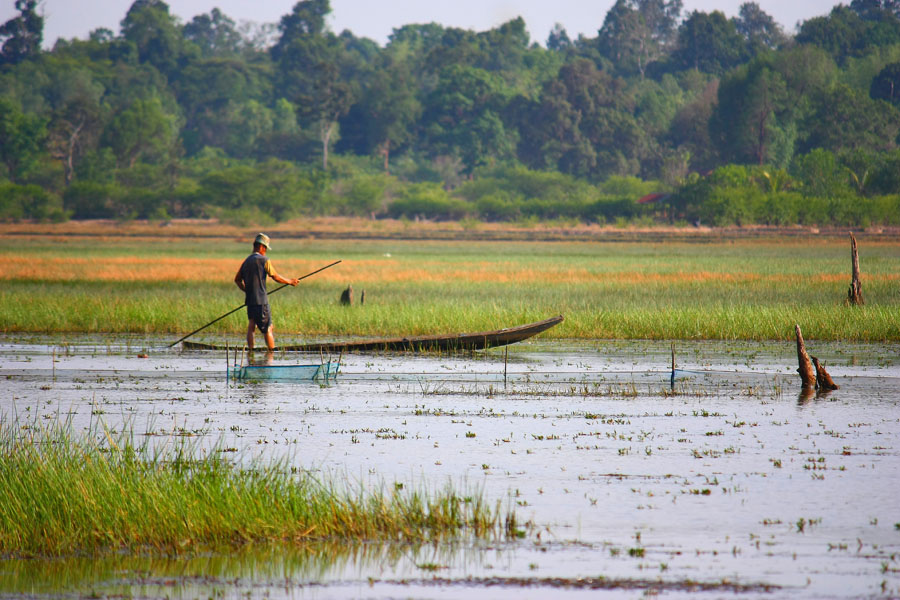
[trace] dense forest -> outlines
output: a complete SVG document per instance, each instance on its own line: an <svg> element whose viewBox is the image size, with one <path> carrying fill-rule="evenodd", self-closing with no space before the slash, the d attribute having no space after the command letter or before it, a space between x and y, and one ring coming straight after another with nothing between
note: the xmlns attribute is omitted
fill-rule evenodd
<svg viewBox="0 0 900 600"><path fill-rule="evenodd" d="M237 23L217 9L181 23L161 0L135 0L115 32L96 28L87 39L58 40L50 51L43 49L43 23L36 0L15 0L17 15L0 27L0 220L207 217L257 224L310 215L526 221L555 219L606 222L737 224L900 225L900 0L855 0L802 23L789 35L754 2L743 3L738 16L683 10L682 0L616 0L594 37L572 37L559 25L542 44L533 43L521 17L482 33L430 23L397 26L385 45L326 27L330 0L302 0L276 24Z"/></svg>

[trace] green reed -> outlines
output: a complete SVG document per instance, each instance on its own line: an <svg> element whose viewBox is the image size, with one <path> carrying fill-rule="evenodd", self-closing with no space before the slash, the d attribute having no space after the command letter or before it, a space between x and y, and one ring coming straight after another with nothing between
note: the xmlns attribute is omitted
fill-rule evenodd
<svg viewBox="0 0 900 600"><path fill-rule="evenodd" d="M499 537L516 534L516 514L491 505L478 493L463 495L449 487L439 490L393 488L367 491L319 479L292 468L286 459L264 462L258 459L242 465L227 460L214 449L208 452L185 440L164 444L136 443L132 432L114 434L101 426L77 436L67 422L29 423L4 419L0 423L0 556L60 556L128 551L178 553L258 543L281 542L300 544L316 541L386 541L419 542L465 537Z"/></svg>
<svg viewBox="0 0 900 600"><path fill-rule="evenodd" d="M552 338L740 339L791 339L796 322L810 339L869 341L900 341L900 243L861 241L864 307L850 307L843 304L849 282L849 246L844 238L778 241L776 240L643 243L399 242L282 241L272 255L275 262L301 258L316 263L342 257L346 262L334 268L330 280L310 279L271 298L276 333L282 337L408 335L490 330L563 314L567 320L542 336ZM0 289L0 331L158 333L177 337L241 304L244 299L227 276L220 281L155 282L141 281L43 280L38 272L33 278L8 280ZM242 244L180 241L169 245L148 241L95 247L85 242L76 249L79 256L197 256L201 258L233 257L236 266L247 250ZM199 335L220 340L223 335L242 337L246 320L241 310ZM365 306L341 307L336 300L346 284L367 292ZM34 255L62 258L72 247L44 240ZM425 277L402 275L418 268ZM528 279L502 276L525 272ZM365 260L367 267L352 267Z"/></svg>

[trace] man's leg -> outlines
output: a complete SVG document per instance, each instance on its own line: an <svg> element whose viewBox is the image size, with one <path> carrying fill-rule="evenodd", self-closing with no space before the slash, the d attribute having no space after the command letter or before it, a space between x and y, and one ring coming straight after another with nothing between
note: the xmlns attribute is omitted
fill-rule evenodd
<svg viewBox="0 0 900 600"><path fill-rule="evenodd" d="M256 324L254 319L250 318L248 321L247 338L246 336L248 351L253 352L254 342L254 335Z"/></svg>
<svg viewBox="0 0 900 600"><path fill-rule="evenodd" d="M275 346L274 334L273 330L273 326L271 324L268 328L265 333L265 338L267 347L270 352L274 350Z"/></svg>

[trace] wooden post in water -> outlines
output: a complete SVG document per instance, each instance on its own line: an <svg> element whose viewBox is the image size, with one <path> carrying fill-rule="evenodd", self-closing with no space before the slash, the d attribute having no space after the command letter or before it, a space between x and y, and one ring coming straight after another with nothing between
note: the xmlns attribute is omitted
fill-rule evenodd
<svg viewBox="0 0 900 600"><path fill-rule="evenodd" d="M505 346L504 361L504 386L506 386L507 382L507 374L508 352L508 345Z"/></svg>
<svg viewBox="0 0 900 600"><path fill-rule="evenodd" d="M795 330L797 347L798 361L799 365L797 370L800 375L803 387L806 388L814 389L816 385L816 379L811 362L806 350L800 327L799 325L795 325Z"/></svg>
<svg viewBox="0 0 900 600"><path fill-rule="evenodd" d="M864 305L864 300L861 291L860 273L857 243L855 237L851 231L850 235L851 245L852 271L852 277L850 286L848 290L848 294L847 303L851 305Z"/></svg>
<svg viewBox="0 0 900 600"><path fill-rule="evenodd" d="M822 391L830 391L840 388L837 384L836 385L826 370L824 363L820 363L817 358L813 356L814 357L810 357L815 367L816 373L816 384L818 389Z"/></svg>
<svg viewBox="0 0 900 600"><path fill-rule="evenodd" d="M676 371L675 354L675 342L673 341L671 345L671 366L670 387L673 392L675 388Z"/></svg>

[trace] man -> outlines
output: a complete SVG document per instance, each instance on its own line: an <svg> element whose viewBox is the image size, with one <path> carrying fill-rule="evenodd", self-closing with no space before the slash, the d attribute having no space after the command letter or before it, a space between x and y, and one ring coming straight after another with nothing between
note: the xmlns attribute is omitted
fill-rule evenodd
<svg viewBox="0 0 900 600"><path fill-rule="evenodd" d="M266 287L266 280L267 276L279 283L295 286L299 284L300 279L288 279L278 275L266 254L270 246L270 238L261 232L256 237L253 244L253 253L244 260L234 279L235 283L245 294L245 302L248 318L247 343L249 351L253 352L255 328L259 328L264 335L269 352L273 351L275 346L273 329Z"/></svg>

